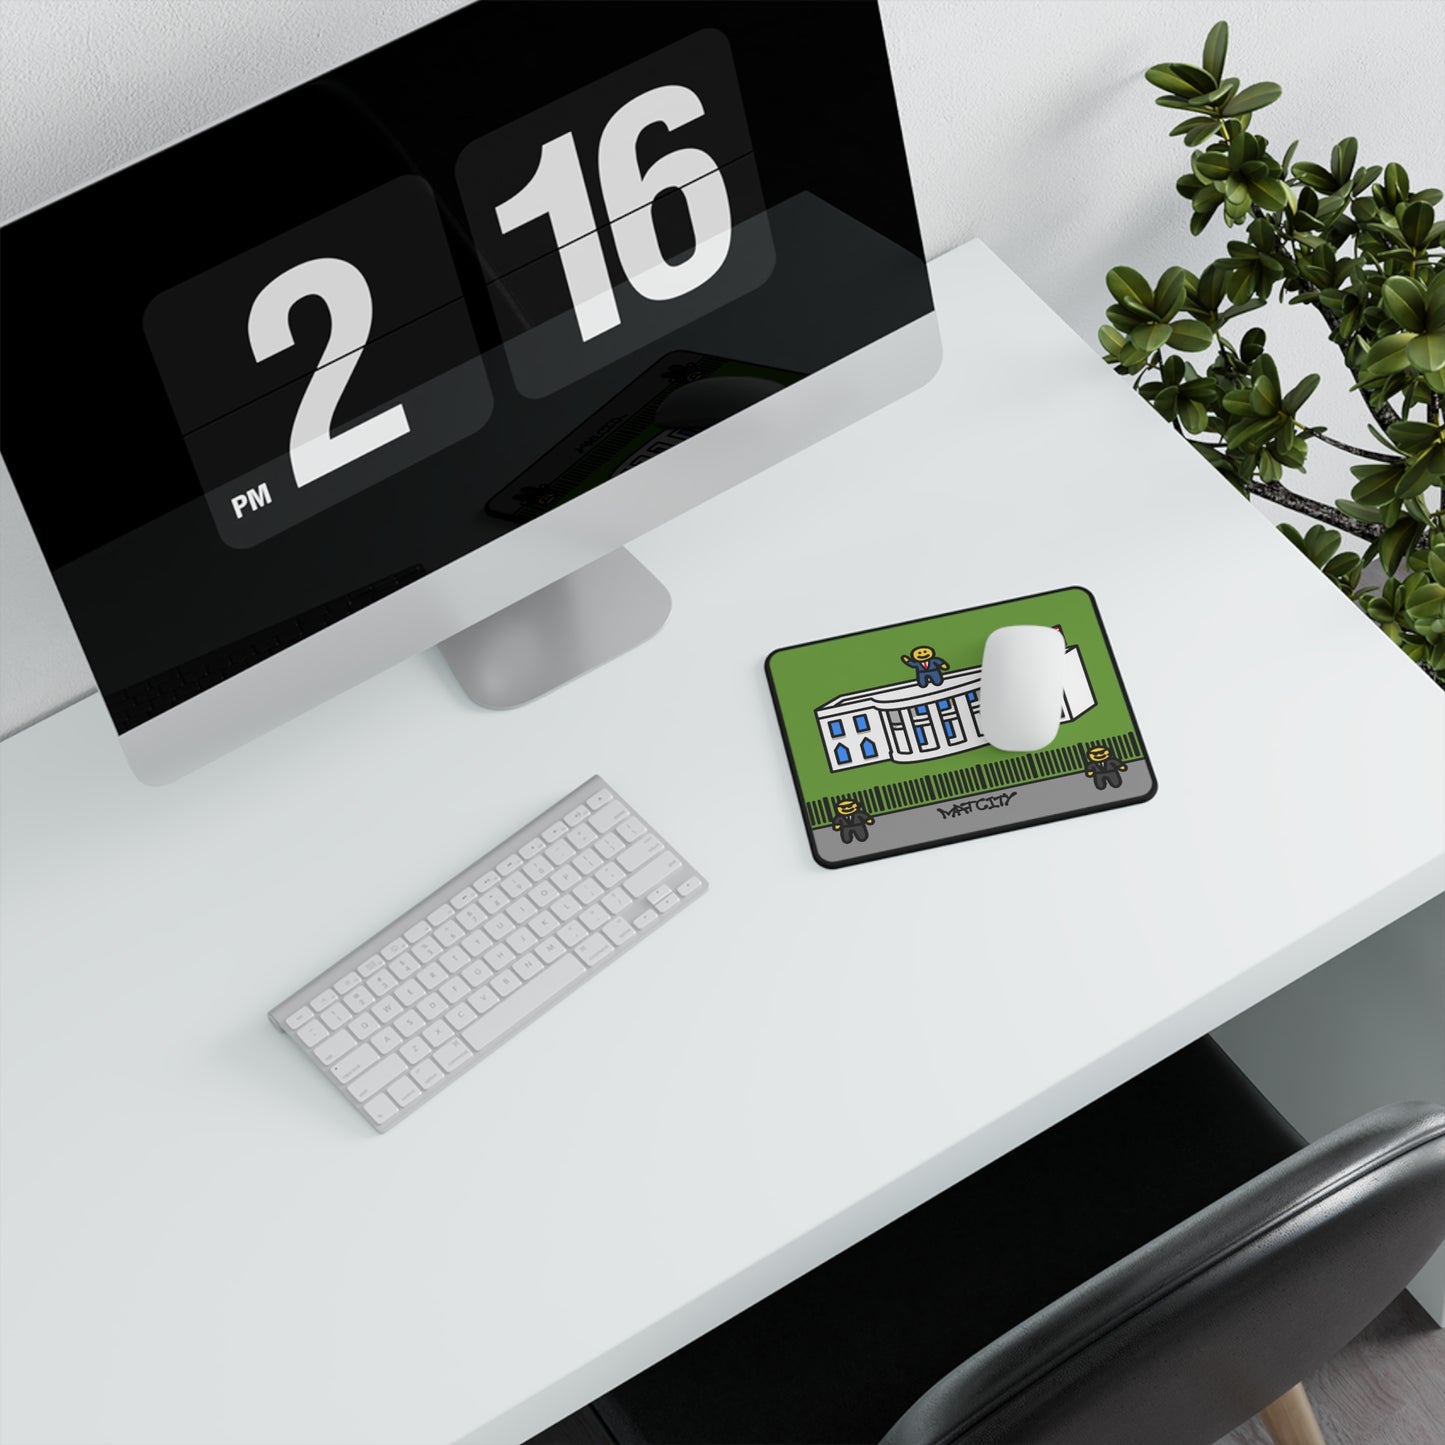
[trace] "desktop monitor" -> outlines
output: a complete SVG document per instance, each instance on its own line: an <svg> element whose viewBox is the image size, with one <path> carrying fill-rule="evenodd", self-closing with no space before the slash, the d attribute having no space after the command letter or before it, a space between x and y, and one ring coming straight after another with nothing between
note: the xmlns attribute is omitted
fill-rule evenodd
<svg viewBox="0 0 1445 1445"><path fill-rule="evenodd" d="M0 241L0 446L132 767L145 781L165 781L419 650L438 643L472 697L489 706L516 705L650 635L667 615L667 592L623 548L629 540L914 388L935 372L940 350L878 7L873 2L476 3L4 225ZM534 673L541 638L549 673ZM766 478L755 493L766 523Z"/></svg>

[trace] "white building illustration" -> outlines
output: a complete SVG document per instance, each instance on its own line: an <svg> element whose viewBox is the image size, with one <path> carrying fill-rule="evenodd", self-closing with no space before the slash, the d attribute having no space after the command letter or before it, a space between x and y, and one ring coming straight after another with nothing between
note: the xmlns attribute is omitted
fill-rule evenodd
<svg viewBox="0 0 1445 1445"><path fill-rule="evenodd" d="M941 685L920 686L913 680L842 695L817 708L815 714L832 771L839 772L883 760L902 762L923 761L985 745L986 741L978 722L981 668L976 666L947 672ZM1061 706L1061 722L1075 719L1095 706L1095 698L1076 646L1065 651L1065 683Z"/></svg>

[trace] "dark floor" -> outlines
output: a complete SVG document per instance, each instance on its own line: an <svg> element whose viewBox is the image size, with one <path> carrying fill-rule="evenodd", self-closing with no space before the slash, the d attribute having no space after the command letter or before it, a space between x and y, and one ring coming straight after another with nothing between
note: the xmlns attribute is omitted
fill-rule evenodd
<svg viewBox="0 0 1445 1445"><path fill-rule="evenodd" d="M1445 1445L1445 1330L1438 1329L1414 1298L1404 1293L1324 1367L1304 1381L1328 1445ZM588 1411L582 1411L539 1434L529 1445L610 1445L610 1438ZM1262 1427L1250 1420L1217 1445L1271 1445Z"/></svg>

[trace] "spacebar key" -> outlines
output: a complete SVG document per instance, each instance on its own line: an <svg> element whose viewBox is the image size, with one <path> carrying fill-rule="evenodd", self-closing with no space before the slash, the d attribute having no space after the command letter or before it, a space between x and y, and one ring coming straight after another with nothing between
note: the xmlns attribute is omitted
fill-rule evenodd
<svg viewBox="0 0 1445 1445"><path fill-rule="evenodd" d="M553 964L522 988L514 992L460 1033L473 1050L483 1050L524 1021L539 1008L579 978L587 976L587 970L577 959L569 955Z"/></svg>

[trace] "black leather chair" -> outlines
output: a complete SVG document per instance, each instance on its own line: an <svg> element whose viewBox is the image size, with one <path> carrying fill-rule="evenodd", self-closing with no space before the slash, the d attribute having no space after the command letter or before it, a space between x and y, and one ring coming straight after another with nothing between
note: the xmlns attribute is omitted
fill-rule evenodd
<svg viewBox="0 0 1445 1445"><path fill-rule="evenodd" d="M1264 1421L1290 1442L1319 1439L1297 1384L1391 1302L1445 1236L1445 1109L1421 1104L1389 1106L1307 1147L1211 1041L1202 1039L597 1400L589 1414L618 1445L978 1445L1209 1445L1273 1403Z"/></svg>

